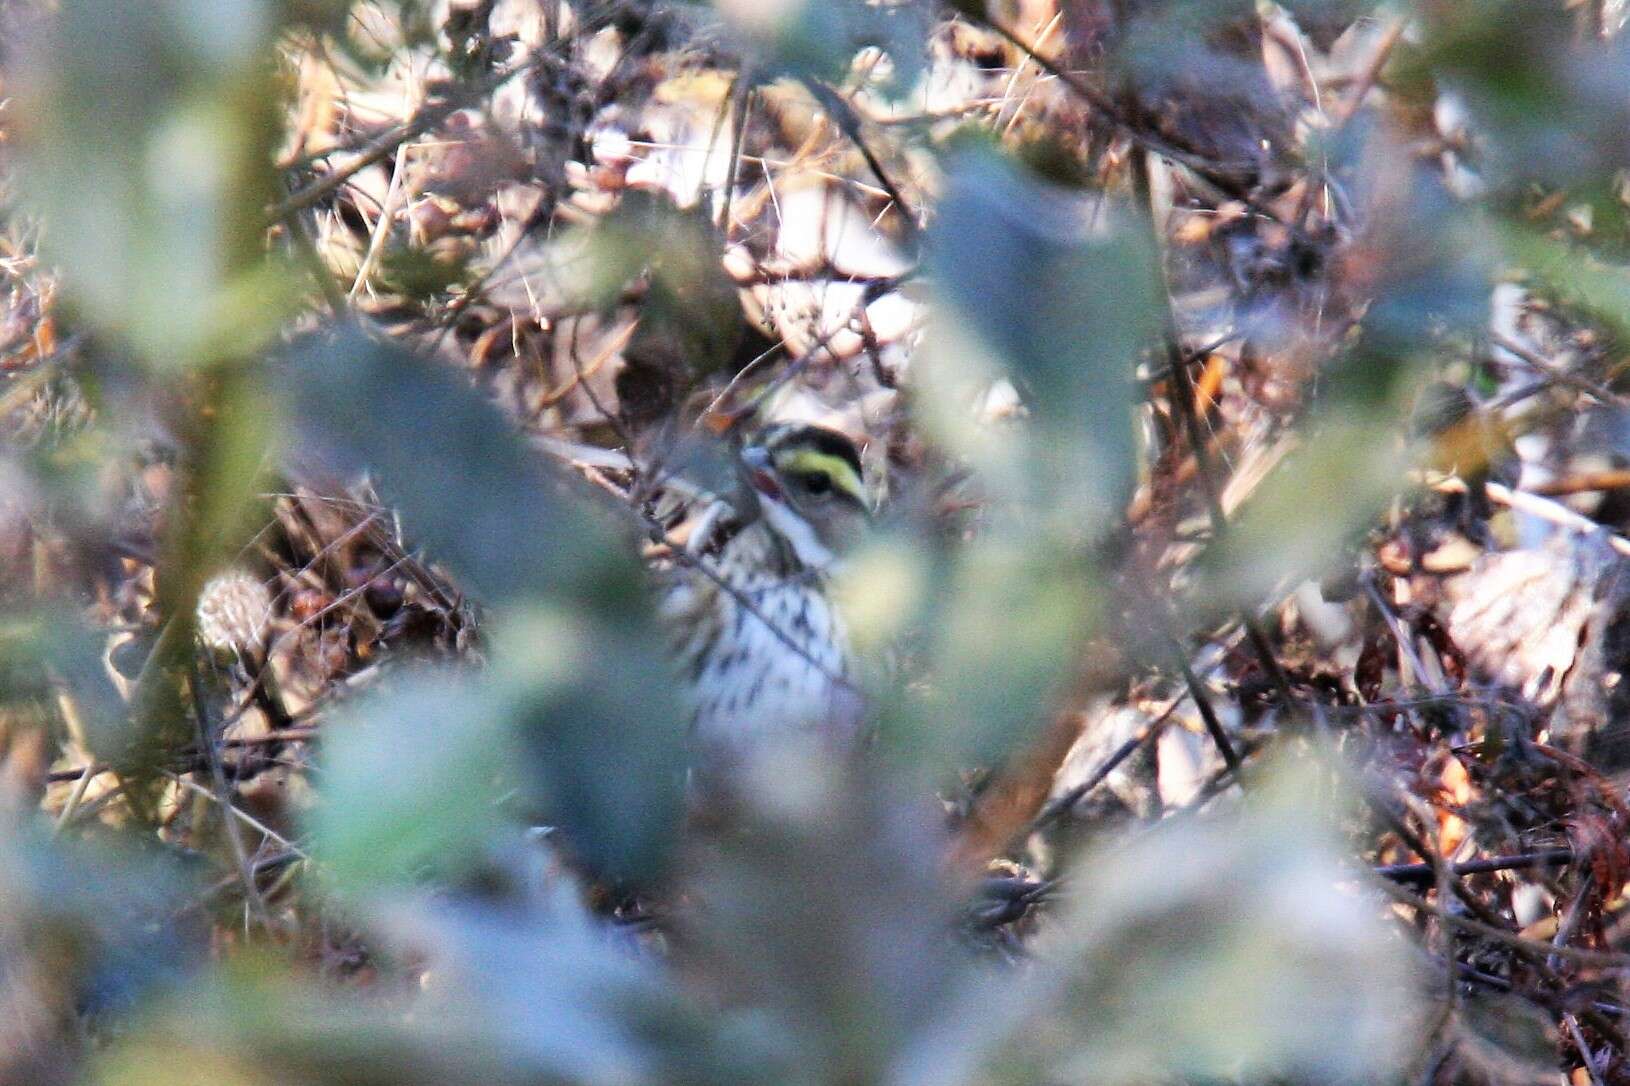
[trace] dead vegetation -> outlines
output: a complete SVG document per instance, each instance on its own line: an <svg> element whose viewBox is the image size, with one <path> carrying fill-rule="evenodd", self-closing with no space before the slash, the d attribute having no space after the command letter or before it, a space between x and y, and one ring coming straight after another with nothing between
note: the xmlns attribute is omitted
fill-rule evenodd
<svg viewBox="0 0 1630 1086"><path fill-rule="evenodd" d="M1622 331L1629 307L1620 5L1019 3L366 2L287 17L247 46L201 15L126 16L72 1L6 11L6 232L0 240L0 715L8 825L0 853L0 1074L7 1081L356 1081L1125 1081L1167 1078L1625 1082L1630 854L1630 475ZM799 762L752 800L747 833L681 835L684 755L634 556L668 553L729 478L719 439L782 416L818 420L854 435L892 519L857 580L855 626L878 649L879 741L858 779ZM187 142L204 101L248 148ZM98 84L63 49L136 58Z"/></svg>

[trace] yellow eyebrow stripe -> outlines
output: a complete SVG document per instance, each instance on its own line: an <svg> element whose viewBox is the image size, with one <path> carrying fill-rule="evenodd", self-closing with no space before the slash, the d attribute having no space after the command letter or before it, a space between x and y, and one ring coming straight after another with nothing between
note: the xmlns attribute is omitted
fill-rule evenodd
<svg viewBox="0 0 1630 1086"><path fill-rule="evenodd" d="M869 505L868 497L861 479L849 462L838 456L812 449L798 449L787 452L783 464L783 470L794 473L809 474L821 472L829 477L836 488L846 493L864 507Z"/></svg>

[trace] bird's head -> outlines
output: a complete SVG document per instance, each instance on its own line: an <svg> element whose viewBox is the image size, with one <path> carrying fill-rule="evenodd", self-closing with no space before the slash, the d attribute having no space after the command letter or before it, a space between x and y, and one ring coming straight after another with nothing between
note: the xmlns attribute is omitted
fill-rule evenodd
<svg viewBox="0 0 1630 1086"><path fill-rule="evenodd" d="M835 430L803 423L778 423L763 429L745 444L740 455L744 475L770 528L787 543L802 565L813 570L827 570L864 535L871 511L857 448L849 438Z"/></svg>

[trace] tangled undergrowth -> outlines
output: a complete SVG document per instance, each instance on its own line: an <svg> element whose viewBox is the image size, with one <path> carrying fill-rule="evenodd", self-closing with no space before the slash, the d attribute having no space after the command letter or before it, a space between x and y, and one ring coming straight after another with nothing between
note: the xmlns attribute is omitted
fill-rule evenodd
<svg viewBox="0 0 1630 1086"><path fill-rule="evenodd" d="M5 5L0 445L0 1080L22 1082L1065 1082L1170 1079L1628 1082L1630 660L1630 446L1621 330L1630 311L1629 42L1617 2L1430 3L1012 0L1002 3L547 0L120 6L69 0ZM883 511L877 535L836 587L864 655L876 737L857 770L795 750L747 785L730 831L686 811L684 730L644 567L680 562L697 517L730 491L729 442L768 419L813 420L854 437Z"/></svg>

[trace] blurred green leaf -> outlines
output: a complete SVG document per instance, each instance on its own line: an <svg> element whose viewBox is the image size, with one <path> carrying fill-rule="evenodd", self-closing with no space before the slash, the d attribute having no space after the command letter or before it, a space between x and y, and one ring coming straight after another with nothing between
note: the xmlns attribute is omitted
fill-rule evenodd
<svg viewBox="0 0 1630 1086"><path fill-rule="evenodd" d="M625 365L617 380L620 414L638 424L667 422L697 381L722 370L732 361L746 324L738 289L719 260L725 240L701 208L681 209L665 194L631 190L624 193L618 206L593 224L571 230L520 260L523 271L512 281L496 285L494 296L504 304L545 310L615 309L639 298L639 322L623 353Z"/></svg>
<svg viewBox="0 0 1630 1086"><path fill-rule="evenodd" d="M1039 945L1037 969L1018 984L1021 1014L1006 1020L1000 1011L971 1026L973 1044L989 1022L1009 1032L1011 1057L1046 1081L1142 1082L1199 1077L1350 1082L1382 1080L1408 1056L1420 980L1409 948L1385 923L1383 904L1340 884L1352 878L1343 861L1348 852L1326 819L1328 793L1306 766L1261 781L1238 814L1172 824L1149 836L1083 858L1077 869L1085 873L1059 928Z"/></svg>
<svg viewBox="0 0 1630 1086"><path fill-rule="evenodd" d="M12 1022L23 1029L34 1015L54 1015L78 1010L95 1013L123 1011L155 986L179 980L200 958L185 937L196 934L178 914L183 893L193 888L181 869L150 840L105 834L82 842L56 835L42 815L0 809L0 964L0 995L18 1016ZM0 1057L0 1073L8 1067L8 1057ZM31 1019L36 1028L52 1019Z"/></svg>
<svg viewBox="0 0 1630 1086"><path fill-rule="evenodd" d="M1143 4L1128 10L1113 59L1141 94L1151 96L1188 90L1192 109L1201 109L1210 104L1195 91L1222 97L1236 107L1236 115L1247 124L1273 117L1272 92L1259 62L1242 47L1248 41L1258 19L1254 0L1183 0ZM1238 107L1248 104L1255 108L1249 111Z"/></svg>
<svg viewBox="0 0 1630 1086"><path fill-rule="evenodd" d="M1159 280L1144 230L1132 229L1103 201L1043 184L988 150L973 145L951 156L948 190L930 230L928 263L940 302L920 357L913 399L919 423L939 444L978 470L985 522L977 536L951 553L918 552L919 580L934 589L919 595L915 630L937 694L930 702L910 688L884 725L885 746L894 746L901 763L936 773L970 760L987 764L1015 746L1045 719L1063 667L1093 621L1087 587L1094 582L1090 549L1119 516L1135 476L1132 368L1160 331L1154 290Z"/></svg>
<svg viewBox="0 0 1630 1086"><path fill-rule="evenodd" d="M1566 300L1570 305L1583 310L1610 327L1620 336L1630 335L1630 268L1599 259L1578 247L1521 224L1500 224L1492 230L1508 261Z"/></svg>
<svg viewBox="0 0 1630 1086"><path fill-rule="evenodd" d="M73 699L76 715L85 728L84 740L98 753L117 745L113 738L123 736L124 705L109 677L103 659L106 634L92 629L78 616L67 611L47 610L35 613L0 614L0 708L14 709L30 704L43 707L56 701L58 682Z"/></svg>
<svg viewBox="0 0 1630 1086"><path fill-rule="evenodd" d="M511 787L516 748L505 705L490 687L448 671L397 677L397 685L359 703L325 730L321 799L308 818L314 854L340 894L357 899L385 893L430 877L455 878L484 863L486 843L496 840L506 822L496 803L507 784Z"/></svg>
<svg viewBox="0 0 1630 1086"><path fill-rule="evenodd" d="M726 246L722 235L701 208L679 209L666 196L636 190L625 193L618 207L588 230L579 242L587 247L586 282L595 306L611 307L637 282L644 286L639 325L624 353L628 364L617 384L625 413L649 401L652 412L667 417L699 379L722 371L731 361L746 324L737 287L718 259ZM647 386L636 390L629 382L637 378Z"/></svg>
<svg viewBox="0 0 1630 1086"><path fill-rule="evenodd" d="M111 5L97 0L64 0L22 47L15 127L22 150L21 189L46 222L44 252L67 272L66 281L96 321L129 337L152 362L175 365L246 351L271 334L285 316L298 279L266 261L264 211L275 193L271 159L278 119L272 64L277 8L270 0L232 0L223 6L180 0Z"/></svg>
<svg viewBox="0 0 1630 1086"><path fill-rule="evenodd" d="M884 572L918 586L910 599L899 600L906 643L916 646L932 679L929 688L899 682L899 676L883 676L876 696L885 709L880 738L881 752L897 771L927 784L968 765L992 766L1025 742L1047 718L1069 662L1094 620L1091 573L1079 552L1056 538L995 527L947 554L921 547L897 555L898 564ZM885 589L847 588L848 598L876 592L889 601L900 584ZM868 567L862 562L851 576L866 576Z"/></svg>
<svg viewBox="0 0 1630 1086"><path fill-rule="evenodd" d="M493 612L494 675L465 687L471 718L461 723L472 745L496 735L518 756L512 784L524 788L540 817L562 827L577 858L609 877L649 877L662 870L676 833L682 805L683 729L645 581L631 545L589 513L589 496L548 471L502 413L455 373L351 329L304 344L285 371L285 387L307 451L321 450L351 469L369 467L381 493L402 512L406 534L471 585ZM382 724L370 751L355 758L388 765L391 755ZM463 825L459 832L478 837L479 825ZM443 739L463 750L456 733ZM438 697L443 713L458 711ZM406 702L397 711L418 712Z"/></svg>
<svg viewBox="0 0 1630 1086"><path fill-rule="evenodd" d="M1132 374L1137 357L1158 335L1157 272L1145 231L1131 229L1100 201L1041 184L994 154L973 152L952 158L948 188L930 232L929 265L941 305L924 358L922 387L930 420L954 451L973 455L987 471L1002 460L995 482L1007 502L1029 500L1074 519L1077 530L1091 531L1121 506L1133 479ZM971 419L983 386L1005 376L1013 381L1034 421L1034 438L1004 431L1000 442L1015 449L1005 455L986 444L971 448L966 432Z"/></svg>
<svg viewBox="0 0 1630 1086"><path fill-rule="evenodd" d="M558 893L549 908L480 909L407 901L381 907L374 922L387 949L425 964L421 989L397 998L297 983L279 963L245 958L196 983L129 1029L97 1059L95 1082L125 1086L154 1082L154 1068L163 1068L163 1082L288 1082L409 1086L469 1082L508 1084L704 1083L769 1081L753 1073L765 1063L752 1035L731 1028L732 1018L687 1004L656 971L611 942Z"/></svg>
<svg viewBox="0 0 1630 1086"><path fill-rule="evenodd" d="M1308 424L1305 442L1274 469L1236 516L1221 546L1208 550L1201 560L1202 578L1193 595L1201 605L1187 616L1191 629L1200 630L1230 610L1254 610L1303 579L1316 578L1350 558L1354 548L1401 486L1415 460L1401 433L1406 406L1383 401L1380 405L1352 402L1331 404Z"/></svg>
<svg viewBox="0 0 1630 1086"><path fill-rule="evenodd" d="M951 1072L964 1052L960 1044L945 1046L952 1027L945 1014L965 979L980 976L970 951L954 938L958 896L937 864L945 844L923 806L898 802L876 781L846 771L819 748L788 744L754 765L743 787L742 829L716 838L698 859L700 912L696 963L711 984L750 1001L787 1040L794 1060L783 1081L801 1083L956 1081Z"/></svg>
<svg viewBox="0 0 1630 1086"><path fill-rule="evenodd" d="M1630 44L1621 33L1608 40L1580 40L1573 16L1561 5L1535 4L1519 0L1460 2L1433 5L1424 22L1426 33L1419 51L1406 51L1405 63L1430 72L1441 86L1460 93L1478 123L1476 164L1504 186L1539 178L1569 184L1618 170L1630 152Z"/></svg>
<svg viewBox="0 0 1630 1086"><path fill-rule="evenodd" d="M785 75L840 84L848 74L857 53L869 47L881 50L891 61L894 69L884 89L904 93L910 90L925 67L927 42L933 27L931 6L916 4L877 4L859 0L783 0L769 4L746 0L714 0L714 6L750 45L757 46L757 62L771 77Z"/></svg>
<svg viewBox="0 0 1630 1086"><path fill-rule="evenodd" d="M539 818L561 828L566 849L600 877L646 881L664 875L684 817L683 794L687 756L683 715L674 695L675 681L661 641L643 617L537 607L507 610L495 625L492 653L495 680L513 719L523 759L518 764L522 784Z"/></svg>
<svg viewBox="0 0 1630 1086"><path fill-rule="evenodd" d="M1475 991L1462 996L1456 1021L1458 1038L1472 1066L1503 1076L1526 1075L1536 1079L1554 1076L1558 1038L1554 1017L1544 1009L1516 995L1489 991Z"/></svg>
<svg viewBox="0 0 1630 1086"><path fill-rule="evenodd" d="M490 849L513 843L521 828L520 813L560 829L560 847L601 878L651 880L662 874L681 825L685 754L680 717L668 694L668 674L658 654L589 617L535 607L506 613L493 636L494 668L486 673L429 672L394 678L384 691L359 703L325 742L322 799L308 821L318 857L342 894L358 899L429 879L454 880L488 865Z"/></svg>
<svg viewBox="0 0 1630 1086"><path fill-rule="evenodd" d="M1355 353L1357 361L1338 368L1337 397L1355 393L1373 402L1393 395L1399 372L1395 365L1416 354L1428 338L1444 328L1460 331L1478 328L1487 320L1489 290L1498 259L1486 221L1447 191L1441 179L1414 162L1412 152L1377 130L1341 149L1364 164L1352 196L1364 206L1369 227L1344 258L1347 288L1370 299L1362 321L1365 349Z"/></svg>
<svg viewBox="0 0 1630 1086"><path fill-rule="evenodd" d="M618 585L638 584L637 568L629 549L619 545L596 518L586 515L587 493L548 471L515 431L513 423L457 373L350 325L299 344L279 376L298 438L289 445L328 468L349 474L369 469L384 497L403 514L409 535L489 602L534 597L557 591L619 591Z"/></svg>

